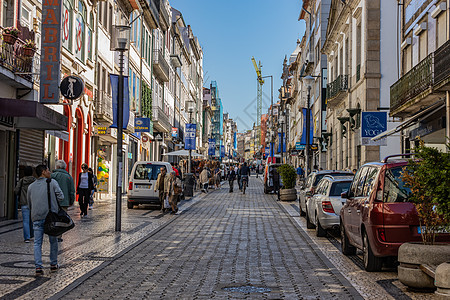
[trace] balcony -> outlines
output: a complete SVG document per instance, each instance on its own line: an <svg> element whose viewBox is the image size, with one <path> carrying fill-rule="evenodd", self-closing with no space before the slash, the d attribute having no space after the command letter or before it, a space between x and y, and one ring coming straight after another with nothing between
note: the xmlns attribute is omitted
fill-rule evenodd
<svg viewBox="0 0 450 300"><path fill-rule="evenodd" d="M25 42L18 38L13 44L6 43L3 38L0 41L0 80L18 88L24 88L22 87L32 88L33 76L32 77L33 69L33 56L26 56L24 52L23 46ZM3 34L3 28L0 27L1 34Z"/></svg>
<svg viewBox="0 0 450 300"><path fill-rule="evenodd" d="M160 28L164 31L168 30L169 26L170 28L169 14L167 10L167 8L164 3L166 2L162 0L160 0L160 5L159 16L160 16L159 20Z"/></svg>
<svg viewBox="0 0 450 300"><path fill-rule="evenodd" d="M94 100L94 104L95 108L94 112L94 116L97 122L103 125L106 124L112 124L113 120L112 100L112 96L107 94L106 92L97 90L95 99Z"/></svg>
<svg viewBox="0 0 450 300"><path fill-rule="evenodd" d="M148 23L151 28L151 29L155 29L159 27L159 1L155 0L139 0L140 5L143 9L143 15L145 19Z"/></svg>
<svg viewBox="0 0 450 300"><path fill-rule="evenodd" d="M163 110L162 108L158 106L154 106L153 108L152 117L153 124L157 129L157 131L170 132L172 126L168 116Z"/></svg>
<svg viewBox="0 0 450 300"><path fill-rule="evenodd" d="M346 94L348 90L348 75L339 75L336 80L335 80L329 84L327 84L326 96L327 102L327 106L331 102L336 103L343 98Z"/></svg>
<svg viewBox="0 0 450 300"><path fill-rule="evenodd" d="M449 85L450 73L450 39L447 42L435 51L434 56L434 84L436 88L440 88L446 85L448 86L443 90L449 90L448 83Z"/></svg>
<svg viewBox="0 0 450 300"><path fill-rule="evenodd" d="M161 50L154 50L153 53L153 69L155 73L155 74L160 80L164 82L168 82L169 80L169 66Z"/></svg>

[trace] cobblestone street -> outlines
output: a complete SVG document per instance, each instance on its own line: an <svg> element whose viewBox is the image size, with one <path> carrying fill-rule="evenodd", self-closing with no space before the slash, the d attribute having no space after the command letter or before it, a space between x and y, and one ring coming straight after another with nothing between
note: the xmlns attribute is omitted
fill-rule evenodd
<svg viewBox="0 0 450 300"><path fill-rule="evenodd" d="M389 270L377 273L365 273L358 265L359 256L350 259L342 255L339 250L340 244L333 238L316 238L304 228L303 219L298 218L298 208L294 202L277 203L275 195L264 195L260 179L251 178L247 194L242 196L235 184L235 193L229 194L227 182L220 190L198 195L191 200L182 202L180 215L163 215L158 211L142 208L130 210L123 209L122 233L114 233L114 202L107 200L98 202L87 218L80 219L77 208L70 210L77 226L64 236L64 240L60 245L59 261L62 269L51 275L47 267L44 277L34 278L33 245L22 242L21 222L0 223L1 252L0 271L0 299L94 299L226 299L256 298L269 299L407 299L433 298L432 294L417 294L409 292L396 281L396 272ZM48 239L44 239L44 264L48 265Z"/></svg>

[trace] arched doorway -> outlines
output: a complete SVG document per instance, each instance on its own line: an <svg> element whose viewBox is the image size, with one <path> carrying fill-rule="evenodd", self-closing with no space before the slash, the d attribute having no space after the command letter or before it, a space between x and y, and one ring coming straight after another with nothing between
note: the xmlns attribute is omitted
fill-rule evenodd
<svg viewBox="0 0 450 300"><path fill-rule="evenodd" d="M85 157L84 162L87 163L91 168L90 162L91 136L92 129L91 118L89 114L87 116L87 133L85 136Z"/></svg>
<svg viewBox="0 0 450 300"><path fill-rule="evenodd" d="M83 141L83 128L84 130L83 115L81 109L77 108L75 113L76 123L76 127L74 131L73 140L73 148L72 155L73 153L72 171L72 175L75 181L76 187L78 183L78 175L81 170L81 165L83 162L83 147L82 149Z"/></svg>
<svg viewBox="0 0 450 300"><path fill-rule="evenodd" d="M61 159L65 161L67 166L65 170L69 171L70 151L70 141L71 129L72 119L71 108L69 105L65 105L64 108L64 115L68 118L67 131L69 133L69 137L68 141L60 140L59 145L59 159Z"/></svg>

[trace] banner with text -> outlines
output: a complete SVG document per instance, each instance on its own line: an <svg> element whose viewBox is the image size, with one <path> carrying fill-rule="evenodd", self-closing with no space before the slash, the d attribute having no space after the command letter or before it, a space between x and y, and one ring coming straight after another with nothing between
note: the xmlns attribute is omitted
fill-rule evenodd
<svg viewBox="0 0 450 300"><path fill-rule="evenodd" d="M214 156L215 154L215 139L209 139L208 142L208 155Z"/></svg>
<svg viewBox="0 0 450 300"><path fill-rule="evenodd" d="M195 150L196 148L196 124L191 124L187 123L185 129L185 150Z"/></svg>

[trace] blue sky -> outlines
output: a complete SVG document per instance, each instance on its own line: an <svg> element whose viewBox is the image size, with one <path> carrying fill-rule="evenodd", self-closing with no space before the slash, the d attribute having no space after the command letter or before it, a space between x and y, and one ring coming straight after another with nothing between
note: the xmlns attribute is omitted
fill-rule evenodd
<svg viewBox="0 0 450 300"><path fill-rule="evenodd" d="M298 21L302 2L292 0L264 1L248 0L228 0L224 1L210 0L169 0L171 6L181 11L186 24L191 25L193 32L198 38L204 52L204 79L207 80L204 85L209 87L211 80L216 80L219 88L219 95L222 100L224 111L229 113L231 118L237 121L239 131L249 129L256 120L256 99L257 91L256 74L251 59L252 55L262 63L262 75L274 75L274 102L278 101L278 90L281 86L282 63L285 55L289 56L295 49L297 39L302 37L305 29L304 21ZM266 113L270 100L270 77L263 86L263 106L262 113Z"/></svg>

